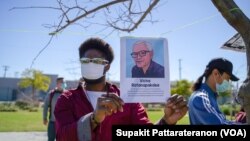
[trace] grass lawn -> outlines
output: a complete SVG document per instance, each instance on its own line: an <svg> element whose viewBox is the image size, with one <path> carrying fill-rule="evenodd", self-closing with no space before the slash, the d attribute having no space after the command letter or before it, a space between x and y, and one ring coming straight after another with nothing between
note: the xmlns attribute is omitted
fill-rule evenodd
<svg viewBox="0 0 250 141"><path fill-rule="evenodd" d="M15 132L28 131L46 131L46 126L43 125L42 116L42 109L41 109L37 112L20 111L16 112L0 112L0 132L12 132L17 131ZM150 120L154 123L158 121L162 116L163 115L163 111L148 111L148 115ZM189 124L189 121L187 116L184 117L184 118L180 120L177 124Z"/></svg>
<svg viewBox="0 0 250 141"><path fill-rule="evenodd" d="M42 115L42 111L34 112L23 111L20 111L16 112L0 112L0 132L11 132L18 131L16 132L27 131L46 131L46 126L43 125Z"/></svg>
<svg viewBox="0 0 250 141"><path fill-rule="evenodd" d="M148 111L148 113L147 111L149 118L152 123L156 123L163 115L164 112L162 111ZM188 114L186 114L182 119L177 122L178 125L189 125L189 121Z"/></svg>

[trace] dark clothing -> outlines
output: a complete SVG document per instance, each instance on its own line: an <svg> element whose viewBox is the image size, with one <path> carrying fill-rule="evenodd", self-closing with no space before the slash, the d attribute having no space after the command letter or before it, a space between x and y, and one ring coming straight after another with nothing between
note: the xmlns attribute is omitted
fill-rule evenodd
<svg viewBox="0 0 250 141"><path fill-rule="evenodd" d="M145 74L144 75L143 69L138 67L135 65L132 69L132 78L164 78L164 67L157 63L151 60L150 66L149 67Z"/></svg>
<svg viewBox="0 0 250 141"><path fill-rule="evenodd" d="M136 103L127 103L123 105L123 112L118 112L110 116L107 116L103 122L98 126L97 126L95 130L90 130L89 133L83 130L90 129L90 120L81 121L85 119L84 117L88 116L94 110L86 95L85 88L79 87L73 90L69 90L63 93L58 100L55 108L56 126L56 133L57 133L56 137L57 141L74 141L83 140L82 138L87 136L91 136L91 141L111 141L112 133L112 125L119 124L127 125L140 124L153 124L149 120L145 110L142 104ZM108 84L109 86L108 92L116 93L120 95L119 89L114 85ZM85 121L89 122L82 127L83 129L77 128L83 124L87 122ZM85 132L81 132L81 130L84 131Z"/></svg>
<svg viewBox="0 0 250 141"><path fill-rule="evenodd" d="M51 121L49 121L48 126L48 133L47 131L48 137L48 141L55 141L56 137L56 131L55 126L55 122Z"/></svg>

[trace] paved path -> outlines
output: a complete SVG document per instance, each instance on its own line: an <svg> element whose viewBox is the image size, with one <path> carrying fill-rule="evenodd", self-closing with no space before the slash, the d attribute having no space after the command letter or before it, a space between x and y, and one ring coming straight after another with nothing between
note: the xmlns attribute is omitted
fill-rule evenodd
<svg viewBox="0 0 250 141"><path fill-rule="evenodd" d="M45 132L0 132L0 141L47 141L47 133Z"/></svg>

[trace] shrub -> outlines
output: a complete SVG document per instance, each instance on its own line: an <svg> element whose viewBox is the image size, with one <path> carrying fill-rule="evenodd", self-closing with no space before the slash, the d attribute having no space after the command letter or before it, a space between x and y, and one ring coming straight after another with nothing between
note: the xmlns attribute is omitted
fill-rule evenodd
<svg viewBox="0 0 250 141"><path fill-rule="evenodd" d="M22 110L26 110L30 112L37 112L39 107L39 101L33 101L31 102L23 100L20 100L15 102L16 107L17 107Z"/></svg>
<svg viewBox="0 0 250 141"><path fill-rule="evenodd" d="M147 111L161 111L163 109L161 108L147 108Z"/></svg>
<svg viewBox="0 0 250 141"><path fill-rule="evenodd" d="M25 110L29 109L29 105L30 105L27 101L23 101L19 100L21 101L16 101L15 104L19 109L24 110Z"/></svg>
<svg viewBox="0 0 250 141"><path fill-rule="evenodd" d="M32 107L34 108L30 107L29 110L29 112L38 112L38 108L36 108Z"/></svg>
<svg viewBox="0 0 250 141"><path fill-rule="evenodd" d="M230 115L230 106L228 105L221 105L220 108L224 115Z"/></svg>
<svg viewBox="0 0 250 141"><path fill-rule="evenodd" d="M15 107L16 106L10 103L0 103L0 112L16 112L17 110L17 108Z"/></svg>

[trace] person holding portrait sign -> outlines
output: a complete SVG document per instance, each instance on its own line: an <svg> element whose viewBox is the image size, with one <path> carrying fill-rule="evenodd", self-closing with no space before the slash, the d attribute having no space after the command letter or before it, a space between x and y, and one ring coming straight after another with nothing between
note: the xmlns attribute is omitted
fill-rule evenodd
<svg viewBox="0 0 250 141"><path fill-rule="evenodd" d="M57 102L55 110L56 124L57 133L56 137L57 141L112 141L112 125L153 125L148 118L146 110L140 102L128 102L123 100L121 96L124 95L117 86L106 81L106 74L110 68L114 58L113 49L107 42L100 38L94 37L86 40L80 45L79 52L79 58L81 65L81 71L84 82L84 86L79 85L76 89L72 89L65 92L61 95ZM185 115L187 111L187 102L181 95L174 95L164 100L165 105L163 115L158 124L173 125Z"/></svg>

